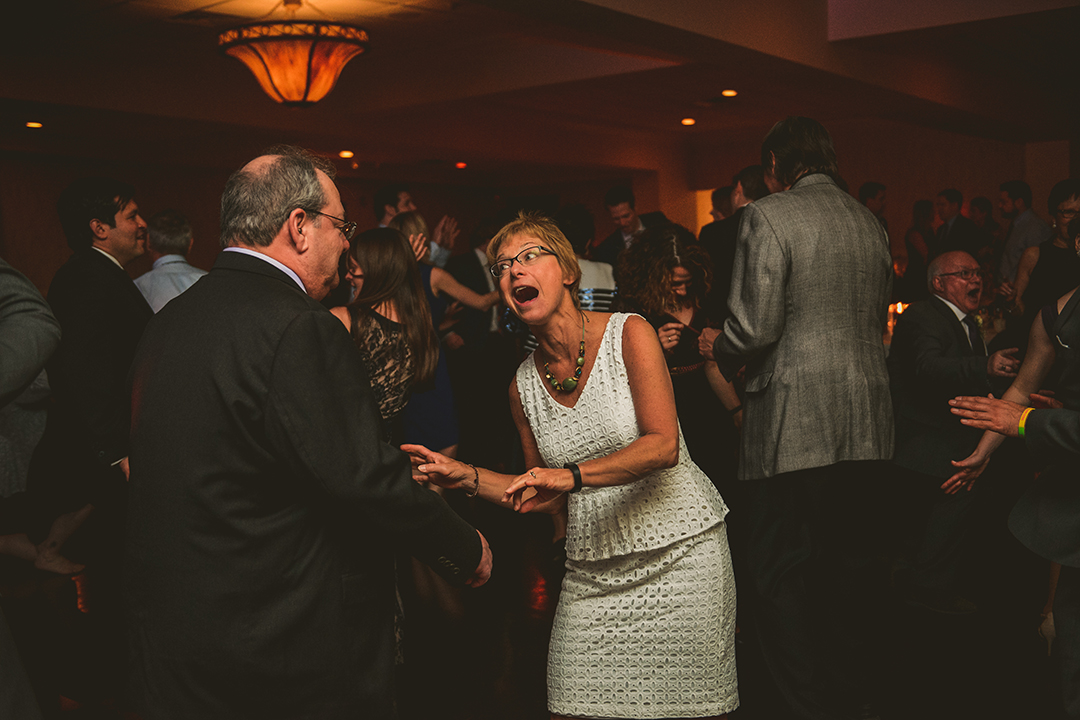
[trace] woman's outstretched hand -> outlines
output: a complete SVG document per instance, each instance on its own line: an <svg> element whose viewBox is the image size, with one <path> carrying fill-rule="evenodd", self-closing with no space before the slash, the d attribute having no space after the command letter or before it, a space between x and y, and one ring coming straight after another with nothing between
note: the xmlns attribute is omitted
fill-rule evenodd
<svg viewBox="0 0 1080 720"><path fill-rule="evenodd" d="M404 444L399 448L410 455L413 471L413 479L419 482L429 482L447 489L458 489L471 485L475 477L472 467L431 450L421 445Z"/></svg>
<svg viewBox="0 0 1080 720"><path fill-rule="evenodd" d="M573 489L574 485L574 477L570 470L536 467L519 476L507 487L503 499L504 503L512 504L514 510L522 513L529 512ZM536 492L532 496L526 496L530 489Z"/></svg>

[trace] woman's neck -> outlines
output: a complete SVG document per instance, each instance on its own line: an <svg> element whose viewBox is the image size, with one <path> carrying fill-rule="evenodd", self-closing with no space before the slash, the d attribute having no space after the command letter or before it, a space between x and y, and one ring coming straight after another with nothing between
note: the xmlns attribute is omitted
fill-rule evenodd
<svg viewBox="0 0 1080 720"><path fill-rule="evenodd" d="M583 333L583 324L587 324L585 313L573 306L572 301L568 308L562 308L544 324L530 327L536 339L542 355L550 359L560 358L571 354L576 356Z"/></svg>

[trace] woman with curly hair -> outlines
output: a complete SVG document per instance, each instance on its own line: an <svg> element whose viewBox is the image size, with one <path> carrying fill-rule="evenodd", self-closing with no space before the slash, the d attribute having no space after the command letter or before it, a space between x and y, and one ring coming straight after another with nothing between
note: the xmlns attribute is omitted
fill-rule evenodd
<svg viewBox="0 0 1080 720"><path fill-rule="evenodd" d="M735 477L738 444L737 429L741 426L742 414L739 398L731 383L724 379L714 362L699 355L697 337L709 321L702 307L712 282L712 262L690 231L679 225L668 224L647 229L619 258L619 294L627 308L642 313L657 332L671 377L679 420L692 459L710 478L725 498L735 493L728 479Z"/></svg>

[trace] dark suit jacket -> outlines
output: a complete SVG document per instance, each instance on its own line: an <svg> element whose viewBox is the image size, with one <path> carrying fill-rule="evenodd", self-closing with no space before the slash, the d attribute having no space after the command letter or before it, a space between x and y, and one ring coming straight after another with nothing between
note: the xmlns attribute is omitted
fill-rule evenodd
<svg viewBox="0 0 1080 720"><path fill-rule="evenodd" d="M59 344L61 329L49 306L33 284L26 278L0 258L0 409L15 398L34 380Z"/></svg>
<svg viewBox="0 0 1080 720"><path fill-rule="evenodd" d="M29 488L48 497L55 510L74 509L116 489L116 482L123 483L123 476L113 464L128 454L130 400L127 379L135 351L152 310L125 271L98 251L90 248L75 253L55 274L47 298L63 331L60 345L46 367L53 396L45 432L31 462Z"/></svg>
<svg viewBox="0 0 1080 720"><path fill-rule="evenodd" d="M960 395L984 396L991 391L987 371L987 355L971 350L966 329L947 305L936 296L910 305L897 320L887 363L890 377L890 386L896 423L895 463L904 468L939 478L948 478L956 471L949 461L967 458L978 443L983 432L963 425L950 411L948 400Z"/></svg>
<svg viewBox="0 0 1080 720"><path fill-rule="evenodd" d="M704 307L710 321L721 327L728 314L728 298L731 287L731 282L739 225L746 206L735 211L731 216L703 226L699 234L699 241L712 259L714 272L712 285Z"/></svg>
<svg viewBox="0 0 1080 720"><path fill-rule="evenodd" d="M621 229L617 229L608 236L602 243L594 248L591 254L591 260L608 263L617 270L617 260L622 251L626 248ZM638 218L645 229L669 222L665 215L660 211L641 214Z"/></svg>
<svg viewBox="0 0 1080 720"><path fill-rule="evenodd" d="M474 251L470 249L468 252L454 256L447 262L445 269L461 284L481 295L490 292L485 279L487 273L489 278L487 267L481 264ZM465 306L461 311L458 322L452 328L465 342L467 347L480 348L487 342L490 325L491 310L483 312Z"/></svg>
<svg viewBox="0 0 1080 720"><path fill-rule="evenodd" d="M480 562L480 538L439 497L412 481L409 457L382 442L378 408L357 350L343 325L282 272L258 258L225 251L207 276L152 318L134 364L127 562L134 700L144 718L382 718L390 714L393 660L394 552L408 551L457 584L463 583Z"/></svg>

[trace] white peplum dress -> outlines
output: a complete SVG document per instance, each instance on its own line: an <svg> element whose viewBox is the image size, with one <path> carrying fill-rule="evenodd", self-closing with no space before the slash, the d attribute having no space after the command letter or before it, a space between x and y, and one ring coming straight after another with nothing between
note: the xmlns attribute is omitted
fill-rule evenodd
<svg viewBox="0 0 1080 720"><path fill-rule="evenodd" d="M679 464L622 486L584 489L568 496L567 568L550 643L548 670L548 702L551 713L581 718L649 718L704 717L726 713L738 707L734 641L735 589L724 520L728 509L711 481L691 460L680 431ZM523 407L545 465L556 468L605 456L628 445L640 436L622 351L623 326L629 315L610 315L593 369L574 408L564 407L551 397L531 355L518 368L516 380Z"/></svg>

